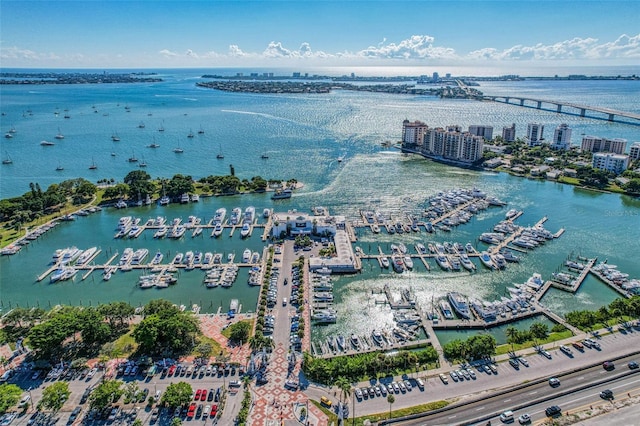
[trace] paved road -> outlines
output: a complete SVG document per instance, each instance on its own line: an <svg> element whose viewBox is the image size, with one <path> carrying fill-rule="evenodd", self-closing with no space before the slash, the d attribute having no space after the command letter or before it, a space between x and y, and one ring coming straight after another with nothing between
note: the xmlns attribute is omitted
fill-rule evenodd
<svg viewBox="0 0 640 426"><path fill-rule="evenodd" d="M449 385L444 385L436 375L419 373L425 382L425 391L415 389L410 392L395 395L394 409L416 406L427 401L450 399L464 400L478 398L489 395L499 389L505 389L528 381L532 381L541 377L547 377L612 358L625 355L635 348L640 348L640 332L636 331L628 334L615 333L603 336L600 340L602 350L586 349L583 353L573 350L574 358L569 358L558 349L550 350L553 358L550 360L538 354L532 354L526 357L530 365L529 369L522 366L519 371L515 371L507 362L498 363L498 375L488 375L484 373L477 373L477 380L466 381L454 383L449 378ZM386 398L375 397L371 399L353 403L353 411L357 416L382 412L381 401L386 405ZM333 396L333 390L323 387L313 386L304 392L312 398L318 400L322 396ZM458 369L458 366L452 366L448 369L444 367L436 372ZM358 386L369 386L368 382L358 384ZM640 356L636 357L640 363ZM394 380L400 379L396 376Z"/></svg>
<svg viewBox="0 0 640 426"><path fill-rule="evenodd" d="M545 419L544 410L551 405L559 405L566 411L585 404L595 404L601 401L598 395L601 390L608 388L612 389L616 395L625 395L637 387L640 382L640 370L630 370L625 366L629 360L637 359L639 355L635 355L616 361L618 368L613 371L605 371L600 365L564 375L558 376L561 382L559 387L551 388L546 380L511 391L480 399L474 402L417 420L397 423L403 425L448 424L471 424L488 420L499 423L498 415L507 410L513 410L517 416L526 412L530 414L534 420ZM612 382L600 385L595 384L604 381ZM582 390L586 386L590 387Z"/></svg>

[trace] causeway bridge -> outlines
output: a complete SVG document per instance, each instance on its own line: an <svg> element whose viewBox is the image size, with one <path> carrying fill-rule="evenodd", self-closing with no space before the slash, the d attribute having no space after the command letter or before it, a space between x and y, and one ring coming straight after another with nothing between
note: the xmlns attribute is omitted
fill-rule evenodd
<svg viewBox="0 0 640 426"><path fill-rule="evenodd" d="M612 122L624 122L628 124L633 124L640 125L640 113L636 113L617 110L609 108L588 106L574 103L557 101L526 97L514 96L499 96L483 95L480 99L509 104L519 106L567 114L578 115L581 117L587 117L587 112L599 114L603 114L604 116L594 115L589 115L588 118L606 120Z"/></svg>

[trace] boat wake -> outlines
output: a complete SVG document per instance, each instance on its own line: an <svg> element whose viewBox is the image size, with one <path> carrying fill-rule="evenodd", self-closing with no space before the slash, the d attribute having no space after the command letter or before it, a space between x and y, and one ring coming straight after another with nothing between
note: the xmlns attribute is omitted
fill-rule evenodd
<svg viewBox="0 0 640 426"><path fill-rule="evenodd" d="M254 115L274 120L278 121L282 121L296 124L300 124L299 123L293 120L281 117L279 117L264 113L260 113L251 111L247 111L233 110L223 109L222 112L250 115Z"/></svg>

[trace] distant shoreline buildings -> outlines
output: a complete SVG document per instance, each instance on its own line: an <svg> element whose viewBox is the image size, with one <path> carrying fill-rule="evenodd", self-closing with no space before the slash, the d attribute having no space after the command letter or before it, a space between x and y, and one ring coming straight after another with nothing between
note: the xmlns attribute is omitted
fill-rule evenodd
<svg viewBox="0 0 640 426"><path fill-rule="evenodd" d="M458 164L464 166L470 166L483 158L483 151L487 150L500 154L504 151L501 147L489 144L485 146L485 142L493 140L493 126L485 125L470 125L467 131L463 131L460 125L451 125L444 128L440 127L432 128L420 121L410 121L406 118L403 122L402 137L402 150L406 152L413 152L432 159ZM567 124L563 123L557 126L554 132L553 139L548 143L544 138L544 125L540 123L529 123L524 140L529 148L546 144L554 150L568 150L575 148L583 152L593 152L591 167L619 174L628 169L633 161L640 159L640 142L636 142L630 147L629 155L625 154L628 140L619 138L610 139L594 136L583 136L581 146L571 145L572 130ZM502 127L502 139L506 142L516 142L516 125ZM501 159L496 158L486 161L485 166L492 168L503 163Z"/></svg>

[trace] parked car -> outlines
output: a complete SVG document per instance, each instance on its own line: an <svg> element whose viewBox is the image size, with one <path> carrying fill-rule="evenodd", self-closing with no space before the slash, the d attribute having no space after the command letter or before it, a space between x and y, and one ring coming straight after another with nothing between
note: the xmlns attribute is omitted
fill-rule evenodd
<svg viewBox="0 0 640 426"><path fill-rule="evenodd" d="M442 373L440 374L439 375L439 376L442 382L446 385L448 384L448 379L446 375Z"/></svg>

